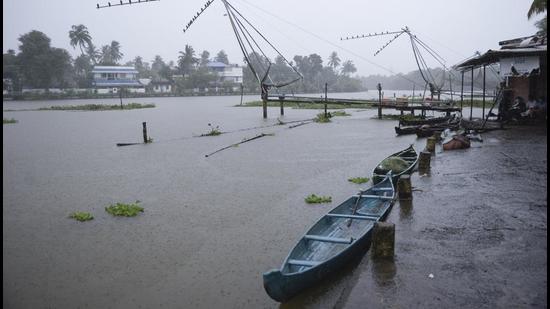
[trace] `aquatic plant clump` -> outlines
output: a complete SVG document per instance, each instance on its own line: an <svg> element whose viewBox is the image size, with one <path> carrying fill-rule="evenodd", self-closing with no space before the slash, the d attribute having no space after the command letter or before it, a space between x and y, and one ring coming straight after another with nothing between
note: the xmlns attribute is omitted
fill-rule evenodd
<svg viewBox="0 0 550 309"><path fill-rule="evenodd" d="M343 110L337 110L339 111L335 111L331 112L331 115L334 116L350 116L352 115L347 113Z"/></svg>
<svg viewBox="0 0 550 309"><path fill-rule="evenodd" d="M385 174L389 171L391 170L395 175L404 171L409 167L409 163L408 163L400 157L393 156L385 159L375 168L375 173L380 174Z"/></svg>
<svg viewBox="0 0 550 309"><path fill-rule="evenodd" d="M128 110L135 109L150 108L154 108L156 104L146 104L134 103L130 103L121 106L120 104L113 105L93 104L79 105L57 106L53 106L40 108L37 110L53 110L57 111L68 110L78 110L89 111L112 110L122 110L126 109Z"/></svg>
<svg viewBox="0 0 550 309"><path fill-rule="evenodd" d="M223 133L219 130L219 126L213 127L209 122L208 125L210 127L210 131L207 133L200 135L203 136L217 136L222 134Z"/></svg>
<svg viewBox="0 0 550 309"><path fill-rule="evenodd" d="M93 215L89 214L91 213L83 212L74 212L69 215L69 218L72 218L77 220L78 221L83 222L88 221L94 219Z"/></svg>
<svg viewBox="0 0 550 309"><path fill-rule="evenodd" d="M313 203L330 203L332 202L332 198L329 196L318 196L314 194L311 194L305 198L305 202L310 204Z"/></svg>
<svg viewBox="0 0 550 309"><path fill-rule="evenodd" d="M315 122L320 123L326 123L331 122L330 117L331 119L331 115L329 112L325 117L325 113L319 113L314 120Z"/></svg>
<svg viewBox="0 0 550 309"><path fill-rule="evenodd" d="M3 124L13 124L19 122L15 119L11 118L12 119L3 118Z"/></svg>
<svg viewBox="0 0 550 309"><path fill-rule="evenodd" d="M134 202L136 203L125 204L121 203L117 203L116 205L110 205L109 207L105 207L105 210L112 215L117 216L133 217L140 213L144 211L144 208L138 205L139 201Z"/></svg>
<svg viewBox="0 0 550 309"><path fill-rule="evenodd" d="M356 184L360 184L368 182L371 179L367 177L356 177L354 178L349 178L348 181Z"/></svg>

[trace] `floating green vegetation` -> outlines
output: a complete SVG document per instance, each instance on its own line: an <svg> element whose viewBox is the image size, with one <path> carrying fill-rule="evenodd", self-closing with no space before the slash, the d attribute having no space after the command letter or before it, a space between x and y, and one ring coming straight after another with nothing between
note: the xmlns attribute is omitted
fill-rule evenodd
<svg viewBox="0 0 550 309"><path fill-rule="evenodd" d="M13 124L19 122L15 119L11 118L12 119L3 118L3 124Z"/></svg>
<svg viewBox="0 0 550 309"><path fill-rule="evenodd" d="M79 105L57 106L53 106L41 108L37 110L53 110L57 111L62 110L78 110L91 111L114 110L129 110L133 109L154 108L156 104L148 104L132 103L123 105L117 104L113 105L93 104Z"/></svg>
<svg viewBox="0 0 550 309"><path fill-rule="evenodd" d="M200 135L203 136L217 136L222 134L223 133L219 130L219 126L213 127L209 122L208 125L210 127L210 131L207 133Z"/></svg>
<svg viewBox="0 0 550 309"><path fill-rule="evenodd" d="M74 212L69 215L69 218L72 218L82 222L88 221L94 219L94 218L90 213L86 212Z"/></svg>
<svg viewBox="0 0 550 309"><path fill-rule="evenodd" d="M121 203L117 203L116 205L110 205L109 207L105 207L105 210L112 215L117 216L133 217L137 215L139 212L143 212L144 208L138 205L139 201L134 202L136 203L125 204Z"/></svg>
<svg viewBox="0 0 550 309"><path fill-rule="evenodd" d="M331 115L334 116L350 116L352 115L347 113L343 110L337 110L339 111L335 111L331 112Z"/></svg>
<svg viewBox="0 0 550 309"><path fill-rule="evenodd" d="M332 202L332 198L329 196L318 196L314 194L311 194L305 198L305 202L310 204L313 203L328 203Z"/></svg>
<svg viewBox="0 0 550 309"><path fill-rule="evenodd" d="M355 177L353 178L349 178L348 181L356 184L360 184L368 182L371 179L367 177Z"/></svg>
<svg viewBox="0 0 550 309"><path fill-rule="evenodd" d="M314 117L314 121L320 123L326 123L331 122L330 117L331 119L331 114L329 113L328 112L326 116L325 113L320 113L318 114L317 115L315 119Z"/></svg>

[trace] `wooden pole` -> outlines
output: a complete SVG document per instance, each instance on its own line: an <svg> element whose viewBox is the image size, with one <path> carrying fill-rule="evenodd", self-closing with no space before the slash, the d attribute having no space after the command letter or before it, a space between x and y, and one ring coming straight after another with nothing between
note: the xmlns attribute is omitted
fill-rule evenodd
<svg viewBox="0 0 550 309"><path fill-rule="evenodd" d="M263 118L266 119L267 117L267 106L268 92L267 85L263 84L261 84L261 96L263 104Z"/></svg>
<svg viewBox="0 0 550 309"><path fill-rule="evenodd" d="M449 76L449 83L451 98L451 102L453 101L453 97L452 84L452 79L450 73ZM454 104L453 105L454 107Z"/></svg>
<svg viewBox="0 0 550 309"><path fill-rule="evenodd" d="M280 115L283 116L284 114L284 98L283 96L279 96L280 104Z"/></svg>
<svg viewBox="0 0 550 309"><path fill-rule="evenodd" d="M464 71L461 71L461 93L460 98L461 96L460 103L460 108L461 110L460 113L462 117L463 102L463 98L464 84Z"/></svg>
<svg viewBox="0 0 550 309"><path fill-rule="evenodd" d="M470 115L469 120L472 120L473 110L473 98L474 94L473 90L474 86L474 69L472 66L471 75L471 93L470 98L471 104Z"/></svg>
<svg viewBox="0 0 550 309"><path fill-rule="evenodd" d="M414 102L415 90L415 84L413 84L413 88L412 97L411 104L415 103Z"/></svg>
<svg viewBox="0 0 550 309"><path fill-rule="evenodd" d="M325 83L325 96L324 113L326 119L328 117L327 112L327 104L328 96L327 98L328 90L328 83Z"/></svg>
<svg viewBox="0 0 550 309"><path fill-rule="evenodd" d="M123 109L122 94L122 88L123 87L119 88L120 104L121 110Z"/></svg>
<svg viewBox="0 0 550 309"><path fill-rule="evenodd" d="M143 137L144 143L148 143L147 132L146 122L144 122L142 123L143 129Z"/></svg>
<svg viewBox="0 0 550 309"><path fill-rule="evenodd" d="M382 92L382 87L380 83L378 83L377 87L379 95L379 99L378 114L378 118L381 119L382 119L382 97L381 90Z"/></svg>
<svg viewBox="0 0 550 309"><path fill-rule="evenodd" d="M435 147L436 141L435 137L432 136L427 138L426 150L433 153L435 151Z"/></svg>
<svg viewBox="0 0 550 309"><path fill-rule="evenodd" d="M398 179L397 188L398 186L398 191L399 199L402 200L412 200L412 188L411 184L410 175L403 175Z"/></svg>
<svg viewBox="0 0 550 309"><path fill-rule="evenodd" d="M419 174L425 174L430 168L431 153L428 151L421 151L419 157L418 168Z"/></svg>
<svg viewBox="0 0 550 309"><path fill-rule="evenodd" d="M375 222L374 226L373 235L373 242L372 240L373 248L373 259L391 259L394 257L395 237L395 224L387 222Z"/></svg>
<svg viewBox="0 0 550 309"><path fill-rule="evenodd" d="M242 105L243 100L244 88L242 83L240 84L241 92L240 105Z"/></svg>
<svg viewBox="0 0 550 309"><path fill-rule="evenodd" d="M486 99L485 95L486 87L486 65L483 65L483 94L482 99L483 103L482 112L482 119L486 118L485 117L485 103Z"/></svg>

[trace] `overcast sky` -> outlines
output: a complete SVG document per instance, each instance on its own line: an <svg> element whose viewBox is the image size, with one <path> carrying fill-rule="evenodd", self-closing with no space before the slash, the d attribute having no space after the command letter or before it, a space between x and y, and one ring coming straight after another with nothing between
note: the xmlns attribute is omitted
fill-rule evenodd
<svg viewBox="0 0 550 309"><path fill-rule="evenodd" d="M384 31L395 31L407 26L422 40L446 59L447 65L451 66L479 51L484 52L490 49L499 49L498 41L535 34L537 30L533 23L544 16L527 19L527 12L533 0L429 0L407 1L387 0L383 1L335 0L229 0L233 5L246 17L288 58L315 53L321 55L326 64L328 55L335 50L342 60L352 60L358 69L359 75L405 73L416 69L410 42L405 36L401 36L376 56L372 55L389 40L391 36L341 41L340 37ZM125 62L139 55L149 62L158 54L167 62L171 60L177 61L178 53L187 44L191 45L199 55L202 50L208 50L212 57L221 49L225 50L231 63L243 63L243 58L221 1L215 0L184 34L183 29L193 15L203 7L206 0L164 0L148 3L102 9L96 9L96 3L104 4L108 1L82 0L3 0L3 51L10 49L18 50L20 36L32 30L42 31L50 38L54 47L65 48L75 57L80 52L69 45L68 33L72 25L83 24L88 28L95 45L100 47L116 40L121 44ZM431 66L436 66L435 61L426 54L427 63Z"/></svg>

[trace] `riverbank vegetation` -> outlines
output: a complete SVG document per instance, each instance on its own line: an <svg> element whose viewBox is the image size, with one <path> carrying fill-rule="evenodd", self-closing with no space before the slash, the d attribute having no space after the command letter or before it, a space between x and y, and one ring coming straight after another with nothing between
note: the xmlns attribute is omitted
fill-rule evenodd
<svg viewBox="0 0 550 309"><path fill-rule="evenodd" d="M16 119L12 118L11 119L3 118L3 124L13 124L19 122Z"/></svg>
<svg viewBox="0 0 550 309"><path fill-rule="evenodd" d="M156 104L146 104L134 103L125 104L121 105L117 104L113 105L95 104L77 105L53 106L41 108L37 110L45 110L64 111L68 111L66 110L73 111L77 110L84 111L93 111L116 110L127 110L149 108L154 108Z"/></svg>
<svg viewBox="0 0 550 309"><path fill-rule="evenodd" d="M349 178L348 181L357 184L362 184L367 182L371 179L367 177L355 177L353 178Z"/></svg>

